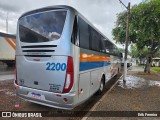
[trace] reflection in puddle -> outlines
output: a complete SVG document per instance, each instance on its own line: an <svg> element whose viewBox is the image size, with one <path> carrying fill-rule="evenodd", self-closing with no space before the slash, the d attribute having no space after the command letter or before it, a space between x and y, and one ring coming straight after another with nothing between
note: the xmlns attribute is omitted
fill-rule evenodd
<svg viewBox="0 0 160 120"><path fill-rule="evenodd" d="M126 81L124 84L123 79L121 79L119 80L117 85L120 87L127 89L142 88L144 88L152 86L156 86L160 87L160 81L148 80L146 80L142 78L134 76L128 75L127 74Z"/></svg>

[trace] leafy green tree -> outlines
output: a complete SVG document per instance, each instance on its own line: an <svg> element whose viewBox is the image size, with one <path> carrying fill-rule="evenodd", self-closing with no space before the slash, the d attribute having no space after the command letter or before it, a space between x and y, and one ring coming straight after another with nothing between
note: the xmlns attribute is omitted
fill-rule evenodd
<svg viewBox="0 0 160 120"><path fill-rule="evenodd" d="M146 1L132 7L131 10L130 16L129 41L131 41L136 44L136 46L139 52L145 48L147 49L147 52L146 57L147 61L145 67L144 72L150 73L150 68L152 60L153 56L154 57L158 50L160 46L160 0L146 0ZM125 11L123 12L118 14L118 18L116 23L116 27L114 28L112 32L115 40L120 43L124 43L125 39L126 21L127 16L127 12Z"/></svg>
<svg viewBox="0 0 160 120"><path fill-rule="evenodd" d="M156 52L155 57L160 57L160 49Z"/></svg>
<svg viewBox="0 0 160 120"><path fill-rule="evenodd" d="M140 60L140 63L142 63L142 60L145 59L146 55L148 51L148 50L145 46L142 50L138 50L136 45L134 44L132 44L131 47L131 54L132 58L135 58Z"/></svg>
<svg viewBox="0 0 160 120"><path fill-rule="evenodd" d="M138 53L139 53L136 46L135 45L131 45L131 54L132 58L137 58L138 57Z"/></svg>

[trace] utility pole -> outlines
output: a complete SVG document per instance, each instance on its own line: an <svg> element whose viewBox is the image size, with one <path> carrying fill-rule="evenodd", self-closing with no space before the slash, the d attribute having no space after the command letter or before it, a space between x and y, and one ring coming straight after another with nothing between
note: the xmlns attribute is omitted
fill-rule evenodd
<svg viewBox="0 0 160 120"><path fill-rule="evenodd" d="M8 33L8 13L7 11L6 23L6 33Z"/></svg>
<svg viewBox="0 0 160 120"><path fill-rule="evenodd" d="M126 33L125 46L125 51L124 64L124 68L123 81L125 82L126 81L127 71L127 61L128 49L128 45L129 33L129 29L130 15L130 3L129 1L127 8L121 0L119 0L122 5L123 3L123 5L127 10L127 16L126 29Z"/></svg>

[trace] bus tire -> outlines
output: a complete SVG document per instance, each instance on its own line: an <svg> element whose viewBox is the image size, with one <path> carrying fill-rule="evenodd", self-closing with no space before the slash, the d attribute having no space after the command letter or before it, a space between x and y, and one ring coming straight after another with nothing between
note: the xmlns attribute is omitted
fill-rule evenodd
<svg viewBox="0 0 160 120"><path fill-rule="evenodd" d="M101 79L99 90L97 92L98 96L99 95L103 92L104 88L105 83L104 85L105 82L105 78L104 75Z"/></svg>

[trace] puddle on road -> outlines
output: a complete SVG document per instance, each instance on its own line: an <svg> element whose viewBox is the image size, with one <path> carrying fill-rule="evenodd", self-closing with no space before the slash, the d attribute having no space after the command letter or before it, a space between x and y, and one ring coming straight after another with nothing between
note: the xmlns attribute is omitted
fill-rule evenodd
<svg viewBox="0 0 160 120"><path fill-rule="evenodd" d="M148 80L146 80L142 78L134 76L128 75L127 74L126 81L124 84L123 79L121 79L119 80L117 85L122 88L127 89L143 88L154 86L156 86L160 87L160 81Z"/></svg>
<svg viewBox="0 0 160 120"><path fill-rule="evenodd" d="M5 92L6 95L12 96L16 96L17 95L12 92Z"/></svg>
<svg viewBox="0 0 160 120"><path fill-rule="evenodd" d="M16 94L12 92L9 92L8 89L0 89L0 92L5 92L6 95L12 96L16 96Z"/></svg>

